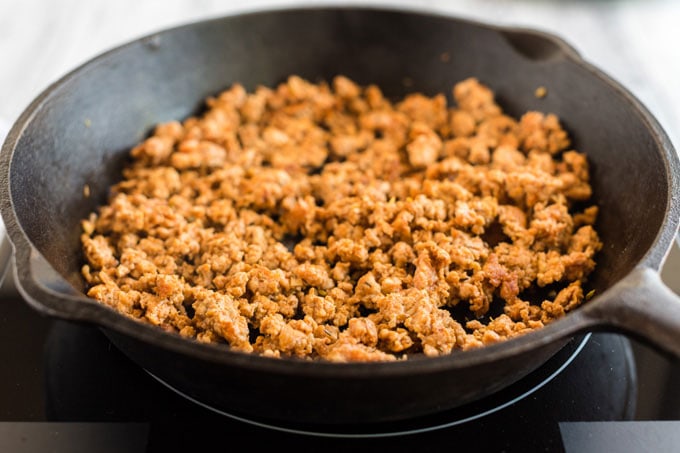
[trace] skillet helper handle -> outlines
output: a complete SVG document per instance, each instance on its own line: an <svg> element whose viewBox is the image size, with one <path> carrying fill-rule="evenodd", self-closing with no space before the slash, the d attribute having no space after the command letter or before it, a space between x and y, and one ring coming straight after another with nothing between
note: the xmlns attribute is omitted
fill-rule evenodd
<svg viewBox="0 0 680 453"><path fill-rule="evenodd" d="M663 353L673 356L676 360L680 360L680 297L667 287L661 279L659 272L650 268L642 267L636 269L623 280L613 287L607 299L591 306L590 315L600 323L622 330L634 337L638 338Z"/></svg>
<svg viewBox="0 0 680 453"><path fill-rule="evenodd" d="M44 315L71 321L90 321L97 320L102 308L99 304L93 302L73 287L64 277L60 275L40 253L27 243L20 247L15 247L14 260L14 277L17 288L23 299L33 308Z"/></svg>

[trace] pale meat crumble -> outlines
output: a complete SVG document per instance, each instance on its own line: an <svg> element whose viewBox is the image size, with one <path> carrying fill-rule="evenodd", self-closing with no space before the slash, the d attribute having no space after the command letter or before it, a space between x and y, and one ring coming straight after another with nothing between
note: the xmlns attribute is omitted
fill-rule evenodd
<svg viewBox="0 0 680 453"><path fill-rule="evenodd" d="M569 137L555 115L531 111L516 119L503 114L491 90L473 77L455 84L452 93L455 105L447 105L446 95L410 94L396 101L386 99L377 85L361 86L342 75L318 85L293 75L274 89L262 86L250 93L238 84L208 100L204 115L158 125L152 136L131 150L131 162L105 205L82 222L83 270L89 296L128 316L197 341L228 344L233 349L273 357L297 357L341 362L403 360L415 354L436 356L498 342L541 328L584 302L584 285L602 245L594 226L598 208L588 203L591 193L587 156L571 148Z"/></svg>

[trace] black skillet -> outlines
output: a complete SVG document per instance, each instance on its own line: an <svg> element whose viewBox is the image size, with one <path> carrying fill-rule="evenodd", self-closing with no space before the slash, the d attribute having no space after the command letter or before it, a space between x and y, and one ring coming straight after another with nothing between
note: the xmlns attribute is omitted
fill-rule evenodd
<svg viewBox="0 0 680 453"><path fill-rule="evenodd" d="M598 329L622 330L680 357L680 301L660 280L659 271L678 229L679 163L673 147L655 119L629 92L584 60L566 43L543 32L494 26L416 11L366 8L303 8L264 11L193 23L138 39L89 61L46 89L20 116L2 148L0 174L1 213L14 249L16 284L29 305L45 315L98 325L122 351L145 369L189 397L223 411L275 420L315 423L365 423L401 420L459 406L497 391L522 378L555 354L575 334ZM239 81L249 88L280 83L291 73L316 81L342 73L363 84L376 83L394 98L407 92L448 93L455 82L473 75L492 88L505 111L516 116L532 109L558 114L574 140L574 147L590 156L595 201L601 209L597 226L605 245L590 283L596 295L580 309L536 332L493 346L438 358L414 357L405 362L340 364L266 358L230 351L228 347L200 344L131 320L82 295L85 286L80 274L79 221L106 199L108 186L118 181L130 147L142 140L156 123L186 117L200 111L203 99ZM539 100L533 93L538 86L546 86L549 95ZM83 197L83 186L90 186L91 197Z"/></svg>

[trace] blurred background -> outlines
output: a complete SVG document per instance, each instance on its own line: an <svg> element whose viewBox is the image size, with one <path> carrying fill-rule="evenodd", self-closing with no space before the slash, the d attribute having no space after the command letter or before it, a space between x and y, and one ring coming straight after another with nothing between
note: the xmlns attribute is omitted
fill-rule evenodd
<svg viewBox="0 0 680 453"><path fill-rule="evenodd" d="M680 103L680 38L677 24L680 17L680 2L673 0L386 0L363 1L219 0L132 0L84 2L77 0L0 0L0 121L11 122L33 98L52 81L99 53L135 38L171 26L224 14L290 5L391 5L445 13L495 23L532 27L555 33L567 40L588 60L607 72L638 96L654 113L673 139L677 137Z"/></svg>
<svg viewBox="0 0 680 453"><path fill-rule="evenodd" d="M680 27L680 2L672 0L581 0L564 1L534 0L517 1L505 0L404 0L360 2L335 1L297 2L279 0L222 1L218 0L128 0L85 2L78 0L0 0L0 139L31 101L52 82L96 55L135 38L169 27L221 15L289 5L362 5L393 6L449 14L492 23L527 27L546 31L564 38L587 60L612 76L642 101L659 121L675 145L680 146ZM678 364L633 341L641 391L637 419L680 419L680 395L674 383L680 382L680 373ZM680 293L680 253L675 246L668 258L661 276L673 290ZM0 342L11 341L12 327L1 324L7 317L0 299ZM9 271L0 297L17 297Z"/></svg>

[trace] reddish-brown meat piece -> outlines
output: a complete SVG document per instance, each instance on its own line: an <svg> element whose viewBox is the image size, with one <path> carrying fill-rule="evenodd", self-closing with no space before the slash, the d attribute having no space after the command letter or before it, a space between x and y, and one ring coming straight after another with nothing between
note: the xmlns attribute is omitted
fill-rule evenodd
<svg viewBox="0 0 680 453"><path fill-rule="evenodd" d="M152 136L130 150L131 162L105 205L82 222L83 272L90 296L125 315L197 341L227 344L236 350L273 357L295 357L342 362L404 360L416 354L435 356L487 345L538 329L581 305L586 283L602 244L595 229L597 205L577 211L592 196L587 157L571 148L569 138L555 115L529 111L516 120L502 113L491 89L472 77L453 86L454 105L447 105L447 96L412 93L395 102L387 98L376 84L364 87L341 75L327 85L292 76L277 87L259 87L250 93L238 84L208 100L204 115L158 125ZM503 314L486 322L481 321L492 306L501 304ZM452 308L468 312L467 321L452 318ZM547 294L546 300L529 300L530 294Z"/></svg>

